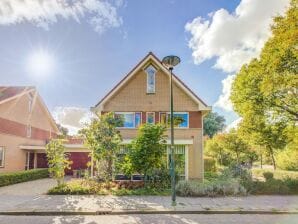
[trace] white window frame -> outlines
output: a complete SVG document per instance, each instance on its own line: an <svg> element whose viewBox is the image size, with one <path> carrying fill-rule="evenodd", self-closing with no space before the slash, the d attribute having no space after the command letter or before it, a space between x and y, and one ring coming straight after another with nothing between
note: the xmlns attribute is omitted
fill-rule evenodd
<svg viewBox="0 0 298 224"><path fill-rule="evenodd" d="M155 94L156 78L156 70L154 66L150 65L145 69L145 70L147 77L147 84L146 82L147 86L146 84L147 88L147 94ZM154 70L154 74L153 79L155 80L153 80L154 82L153 87L153 91L149 91L149 74L147 70L150 69Z"/></svg>
<svg viewBox="0 0 298 224"><path fill-rule="evenodd" d="M29 94L28 99L29 97L28 104L28 110L30 114L32 112L33 100L33 96Z"/></svg>
<svg viewBox="0 0 298 224"><path fill-rule="evenodd" d="M32 134L32 129L31 125L28 124L26 128L26 132L27 138L31 138Z"/></svg>
<svg viewBox="0 0 298 224"><path fill-rule="evenodd" d="M150 123L148 121L148 114L153 114L153 123L151 124L155 124L155 112L146 112L146 123Z"/></svg>
<svg viewBox="0 0 298 224"><path fill-rule="evenodd" d="M175 114L173 115L178 114L188 114L188 116L187 127L173 127L175 128L184 129L188 129L189 127L189 121L190 119L189 112L172 112ZM159 122L161 122L161 115L162 113L166 113L168 115L172 114L169 112L159 112ZM168 119L168 116L167 117Z"/></svg>
<svg viewBox="0 0 298 224"><path fill-rule="evenodd" d="M133 114L133 127L116 127L119 129L135 129L139 127L136 127L135 119L136 115L136 113L140 113L141 117L140 118L140 126L142 123L142 112L115 112L113 113L121 115L124 114L122 115L129 114Z"/></svg>
<svg viewBox="0 0 298 224"><path fill-rule="evenodd" d="M0 164L0 168L4 168L5 166L5 147L4 146L0 146L0 149L2 149L2 164Z"/></svg>

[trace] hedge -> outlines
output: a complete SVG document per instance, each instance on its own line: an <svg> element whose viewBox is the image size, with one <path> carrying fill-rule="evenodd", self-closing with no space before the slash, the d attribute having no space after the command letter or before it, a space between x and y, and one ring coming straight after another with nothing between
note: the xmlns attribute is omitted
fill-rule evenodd
<svg viewBox="0 0 298 224"><path fill-rule="evenodd" d="M39 179L49 177L48 169L34 169L30 170L16 172L4 173L0 174L0 187L23 182Z"/></svg>

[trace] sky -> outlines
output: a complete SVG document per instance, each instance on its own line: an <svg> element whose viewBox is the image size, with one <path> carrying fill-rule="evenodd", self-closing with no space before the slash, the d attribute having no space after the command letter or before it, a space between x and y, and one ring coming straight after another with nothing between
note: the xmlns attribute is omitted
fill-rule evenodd
<svg viewBox="0 0 298 224"><path fill-rule="evenodd" d="M253 58L258 56L265 42L270 36L270 25L272 21L272 17L284 13L290 0L149 0L38 0L0 0L0 85L25 85L36 86L40 94L57 122L70 129L70 133L75 133L88 119L91 115L89 108L93 106L137 64L150 50L159 58L172 54L179 56L182 62L173 70L188 86L219 114L225 117L228 128L236 126L240 119L234 111L229 98L231 84L242 65L249 62Z"/></svg>

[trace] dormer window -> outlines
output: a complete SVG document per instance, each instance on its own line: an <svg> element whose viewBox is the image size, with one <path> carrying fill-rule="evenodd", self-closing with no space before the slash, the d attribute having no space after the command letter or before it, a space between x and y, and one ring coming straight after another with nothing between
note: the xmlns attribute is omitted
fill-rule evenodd
<svg viewBox="0 0 298 224"><path fill-rule="evenodd" d="M155 93L155 78L156 70L151 64L150 66L145 69L145 70L147 74L147 93L151 94L154 93Z"/></svg>

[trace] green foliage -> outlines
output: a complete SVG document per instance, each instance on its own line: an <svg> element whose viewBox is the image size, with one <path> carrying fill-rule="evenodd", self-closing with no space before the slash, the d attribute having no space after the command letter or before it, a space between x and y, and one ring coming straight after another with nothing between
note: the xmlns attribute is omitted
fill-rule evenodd
<svg viewBox="0 0 298 224"><path fill-rule="evenodd" d="M263 177L263 173L266 172L273 172L275 180L276 179L288 179L286 178L294 179L298 179L298 173L297 171L293 171L279 170L278 169L273 171L272 169L258 169L254 168L253 170L252 168L252 174L254 178L259 179L261 177Z"/></svg>
<svg viewBox="0 0 298 224"><path fill-rule="evenodd" d="M92 151L91 154L94 158L98 165L98 169L103 171L101 178L108 180L112 180L113 176L113 167L117 152L119 151L119 146L122 140L122 138L119 130L116 129L116 127L121 126L122 121L120 117L115 117L113 113L106 113L99 118L92 121L91 124L82 130L81 129L81 134L84 138L86 146Z"/></svg>
<svg viewBox="0 0 298 224"><path fill-rule="evenodd" d="M72 162L70 161L65 153L65 148L63 144L64 140L60 139L52 139L46 146L46 154L48 162L49 169L48 169L50 174L57 180L57 184L59 185L63 183L63 179L65 174L65 169L70 169L70 165Z"/></svg>
<svg viewBox="0 0 298 224"><path fill-rule="evenodd" d="M194 197L205 196L217 196L238 195L245 195L246 191L244 187L240 184L239 180L235 179L215 179L217 180L209 181L205 181L204 183L196 181L179 181L176 187L176 189L177 195L182 196L190 196Z"/></svg>
<svg viewBox="0 0 298 224"><path fill-rule="evenodd" d="M284 17L279 16L275 18L271 29L273 35L267 42L263 48L259 59L252 60L248 65L244 65L236 77L232 87L231 99L235 110L243 119L240 125L240 130L247 139L257 145L264 146L272 158L272 164L276 167L274 154L277 150L285 147L292 139L286 135L286 130L291 126L295 126L298 119L298 94L297 90L298 82L297 76L298 72L298 53L297 49L298 41L298 26L297 22L298 18L297 0L292 0L290 8Z"/></svg>
<svg viewBox="0 0 298 224"><path fill-rule="evenodd" d="M21 171L17 172L1 173L0 176L0 187L13 184L29 181L38 179L45 178L49 177L49 174L48 169L33 169L31 170Z"/></svg>
<svg viewBox="0 0 298 224"><path fill-rule="evenodd" d="M223 130L225 126L225 119L224 117L219 115L215 112L211 112L206 116L204 118L203 123L203 129L204 127L203 133L211 138L217 133L223 131Z"/></svg>
<svg viewBox="0 0 298 224"><path fill-rule="evenodd" d="M216 160L211 157L204 157L204 171L207 172L215 172L216 170Z"/></svg>
<svg viewBox="0 0 298 224"><path fill-rule="evenodd" d="M281 179L276 179L272 178L265 181L266 182L260 181L258 181L254 182L254 185L251 193L256 194L279 194L277 195L284 194L298 194L298 179L293 179L289 178L280 180Z"/></svg>
<svg viewBox="0 0 298 224"><path fill-rule="evenodd" d="M158 125L152 124L145 124L139 127L137 136L132 143L126 160L127 161L126 166L131 168L127 170L144 174L146 180L148 174L154 170L161 168L163 164L163 160L162 160L164 152L165 144L165 138L164 134L166 128L161 125L157 124Z"/></svg>
<svg viewBox="0 0 298 224"><path fill-rule="evenodd" d="M272 172L264 172L263 175L266 181L273 179L273 175L274 176Z"/></svg>
<svg viewBox="0 0 298 224"><path fill-rule="evenodd" d="M281 169L286 170L298 171L298 149L287 147L286 149L281 151L277 153L276 158L277 162L277 166Z"/></svg>
<svg viewBox="0 0 298 224"><path fill-rule="evenodd" d="M206 142L206 149L205 154L208 156L215 158L220 165L224 165L229 166L232 162L236 161L239 165L242 162L251 162L251 158L252 156L254 160L255 159L254 154L255 156L255 153L251 148L239 135L235 130L231 130L229 133L219 134L215 135L212 139L208 139Z"/></svg>
<svg viewBox="0 0 298 224"><path fill-rule="evenodd" d="M49 190L47 194L56 195L91 195L89 194L98 195L115 195L119 196L128 195L170 195L170 190L167 188L157 188L149 186L144 187L144 182L140 181L130 181L112 182L108 182L102 183L92 180L84 180L80 179L78 180L73 180L61 185L55 187Z"/></svg>

